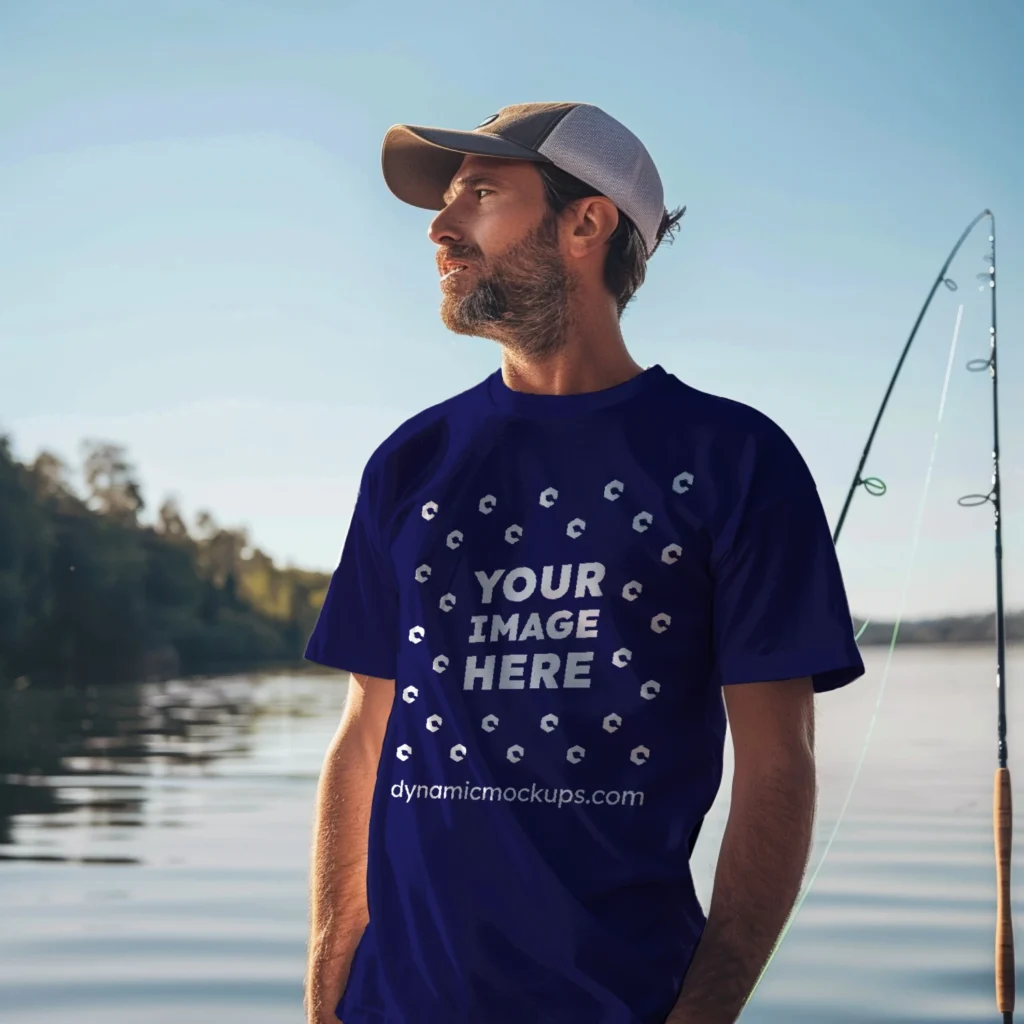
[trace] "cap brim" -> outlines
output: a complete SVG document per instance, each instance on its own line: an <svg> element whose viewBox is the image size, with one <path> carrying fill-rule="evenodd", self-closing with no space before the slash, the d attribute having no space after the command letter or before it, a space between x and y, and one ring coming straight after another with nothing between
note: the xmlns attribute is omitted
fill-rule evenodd
<svg viewBox="0 0 1024 1024"><path fill-rule="evenodd" d="M424 209L439 210L444 207L444 196L465 155L472 155L547 163L547 158L532 150L496 136L477 132L449 130L407 125L395 125L386 133L382 148L382 168L385 182L396 197L409 204Z"/></svg>

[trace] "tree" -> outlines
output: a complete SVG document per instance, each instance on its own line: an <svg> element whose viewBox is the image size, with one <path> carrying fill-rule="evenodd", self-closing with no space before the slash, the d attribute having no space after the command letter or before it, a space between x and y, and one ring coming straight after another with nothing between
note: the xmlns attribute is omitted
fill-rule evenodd
<svg viewBox="0 0 1024 1024"><path fill-rule="evenodd" d="M28 469L37 500L54 502L59 506L66 507L79 501L69 480L69 467L59 456L43 449Z"/></svg>
<svg viewBox="0 0 1024 1024"><path fill-rule="evenodd" d="M169 538L183 539L189 536L188 529L180 510L177 500L172 496L168 496L159 508L156 528L158 532Z"/></svg>
<svg viewBox="0 0 1024 1024"><path fill-rule="evenodd" d="M135 477L134 467L127 461L125 449L119 445L97 441L85 441L82 446L84 457L83 469L88 495L88 504L91 509L122 523L137 523L139 514L145 506L140 485Z"/></svg>
<svg viewBox="0 0 1024 1024"><path fill-rule="evenodd" d="M202 540L208 540L217 532L218 528L212 513L207 510L199 510L196 514L196 526L197 536Z"/></svg>

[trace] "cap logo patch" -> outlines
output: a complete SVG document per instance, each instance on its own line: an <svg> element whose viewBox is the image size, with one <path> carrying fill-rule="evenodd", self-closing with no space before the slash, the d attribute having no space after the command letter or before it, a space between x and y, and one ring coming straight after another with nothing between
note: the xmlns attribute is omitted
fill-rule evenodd
<svg viewBox="0 0 1024 1024"><path fill-rule="evenodd" d="M497 120L499 115L497 113L491 115L484 120L479 124L478 124L474 130L484 127L492 123Z"/></svg>

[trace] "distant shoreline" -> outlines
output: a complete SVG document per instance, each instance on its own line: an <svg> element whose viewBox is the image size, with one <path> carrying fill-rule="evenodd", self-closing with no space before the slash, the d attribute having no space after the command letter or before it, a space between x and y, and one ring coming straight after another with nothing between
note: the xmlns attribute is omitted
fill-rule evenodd
<svg viewBox="0 0 1024 1024"><path fill-rule="evenodd" d="M901 622L897 638L897 644L978 644L995 642L995 612L976 615L954 616ZM890 645L892 638L894 621L870 621L858 642L862 646ZM1006 643L1024 643L1024 610L1004 615ZM854 616L855 631L859 632L865 621L863 617Z"/></svg>

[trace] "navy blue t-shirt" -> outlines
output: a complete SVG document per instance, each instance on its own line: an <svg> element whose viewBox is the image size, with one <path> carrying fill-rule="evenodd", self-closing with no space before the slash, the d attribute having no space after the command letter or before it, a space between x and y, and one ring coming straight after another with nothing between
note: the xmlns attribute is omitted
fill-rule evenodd
<svg viewBox="0 0 1024 1024"><path fill-rule="evenodd" d="M676 998L705 922L688 867L692 844L720 786L726 723L721 686L811 676L818 693L844 685L864 673L836 554L813 478L794 444L777 424L747 405L701 392L654 365L616 388L569 396L532 395L508 389L500 373L407 421L376 450L366 467L343 552L305 656L313 662L396 681L396 697L386 732L371 813L367 886L370 917L337 1012L344 1024L662 1024Z"/></svg>

